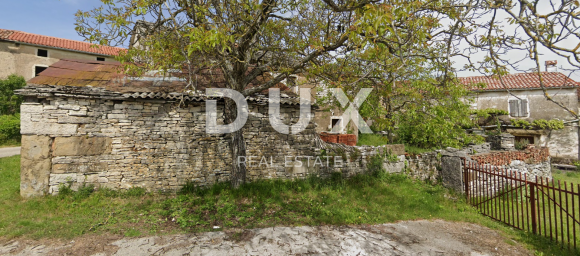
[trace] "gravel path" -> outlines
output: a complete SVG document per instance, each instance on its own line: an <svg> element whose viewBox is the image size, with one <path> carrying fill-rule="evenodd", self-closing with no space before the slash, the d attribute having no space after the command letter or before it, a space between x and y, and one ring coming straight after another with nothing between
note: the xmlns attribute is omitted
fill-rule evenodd
<svg viewBox="0 0 580 256"><path fill-rule="evenodd" d="M420 220L378 225L361 226L281 227L233 231L134 238L124 238L107 235L89 235L77 238L73 241L27 240L19 240L3 241L0 245L0 255L169 255L474 255L533 255L516 242L506 243L506 239L493 230L473 224L448 222L439 220L433 221Z"/></svg>
<svg viewBox="0 0 580 256"><path fill-rule="evenodd" d="M13 156L16 155L20 154L21 147L7 147L5 148L0 148L0 158L5 157Z"/></svg>

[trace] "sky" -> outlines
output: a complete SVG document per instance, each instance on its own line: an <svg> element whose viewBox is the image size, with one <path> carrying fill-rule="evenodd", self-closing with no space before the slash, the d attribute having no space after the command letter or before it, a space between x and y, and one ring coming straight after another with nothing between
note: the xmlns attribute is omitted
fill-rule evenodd
<svg viewBox="0 0 580 256"><path fill-rule="evenodd" d="M77 34L75 30L75 18L74 14L79 10L87 11L101 5L99 0L0 0L0 28L4 29L17 30L25 32L76 40L83 41L85 40Z"/></svg>
<svg viewBox="0 0 580 256"><path fill-rule="evenodd" d="M101 6L100 0L0 0L0 28L15 30L31 33L57 37L75 40L84 41L75 31L75 18L74 14L79 10L88 11L96 7ZM542 65L544 60L558 60L558 67L569 67L566 60L546 50L542 56ZM460 76L468 76L481 75L478 73L464 71L457 74ZM521 64L521 69L527 69L533 67L533 63L527 62ZM580 81L580 72L576 72L571 76L575 81ZM455 67L459 68L466 62L458 59ZM514 58L519 57L514 55Z"/></svg>

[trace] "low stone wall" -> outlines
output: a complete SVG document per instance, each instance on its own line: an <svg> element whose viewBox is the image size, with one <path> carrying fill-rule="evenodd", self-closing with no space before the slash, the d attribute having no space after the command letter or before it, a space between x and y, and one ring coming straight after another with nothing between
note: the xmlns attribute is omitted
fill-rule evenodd
<svg viewBox="0 0 580 256"><path fill-rule="evenodd" d="M533 147L522 151L507 151L497 152L486 154L475 155L470 157L471 159L475 161L479 164L490 164L496 166L512 165L512 161L516 160L534 163L549 162L550 158L549 150L546 148L537 148Z"/></svg>
<svg viewBox="0 0 580 256"><path fill-rule="evenodd" d="M85 184L114 189L127 189L133 187L143 187L150 191L176 191L188 181L200 186L207 186L217 182L229 181L232 164L227 134L209 134L205 132L206 116L204 99L194 97L184 102L174 96L144 96L140 94L122 94L89 87L32 87L24 94L26 101L21 107L21 131L22 135L21 166L21 196L26 197L58 193L60 186L69 184L73 190ZM315 124L311 122L302 133L291 135L277 133L270 124L267 103L258 99L249 101L250 115L243 129L247 153L245 161L248 181L277 178L286 179L302 178L311 175L328 175L334 172L341 172L345 178L381 167L392 173L405 173L413 178L435 182L442 180L443 184L455 188L457 178L461 189L461 162L456 159L489 151L489 144L476 145L460 150L450 148L414 156L404 156L404 145L368 146L358 147L323 142L315 131ZM299 118L299 105L287 100L280 108L283 124L295 124ZM223 124L223 101L218 103L218 124ZM516 152L508 157L519 157Z"/></svg>
<svg viewBox="0 0 580 256"><path fill-rule="evenodd" d="M205 133L206 116L204 99L195 99L182 102L173 96L145 97L141 95L114 93L100 88L82 87L28 87L24 92L27 101L21 106L22 153L21 158L21 195L25 197L58 193L60 186L69 184L73 190L85 184L114 189L127 189L133 187L143 187L150 191L176 191L188 181L200 186L207 186L217 182L229 181L232 162L227 134L214 135ZM249 101L250 115L243 129L246 145L247 180L279 178L286 179L301 178L311 174L326 175L332 172L341 172L346 177L366 172L372 157L378 154L404 154L403 145L389 145L381 147L349 147L322 142L315 132L315 124L311 122L302 133L291 135L278 133L270 126L267 102L255 99ZM281 116L285 124L295 124L299 117L299 105L290 103L281 105ZM218 103L218 124L223 124L223 101Z"/></svg>
<svg viewBox="0 0 580 256"><path fill-rule="evenodd" d="M533 180L537 177L546 177L551 178L551 169L549 152L547 148L532 148L522 151L490 151L490 142L478 145L474 145L461 149L448 148L444 150L439 150L412 156L408 155L393 162L386 162L382 165L386 171L390 173L404 173L416 179L437 183L441 181L444 186L451 188L457 191L463 191L465 187L463 179L464 163L467 161L489 169L500 170L504 173L515 172L521 173L522 177L527 176L528 180ZM470 183L474 180L482 181L483 177L470 176Z"/></svg>
<svg viewBox="0 0 580 256"><path fill-rule="evenodd" d="M468 175L470 192L479 196L490 195L494 195L508 187L514 187L522 185L522 182L516 182L516 180L524 180L533 181L552 178L550 158L548 148L529 148L523 151L518 151L496 152L490 154L471 156L471 162L476 165L474 169L514 178L510 179L500 178L496 176L476 171L470 171Z"/></svg>

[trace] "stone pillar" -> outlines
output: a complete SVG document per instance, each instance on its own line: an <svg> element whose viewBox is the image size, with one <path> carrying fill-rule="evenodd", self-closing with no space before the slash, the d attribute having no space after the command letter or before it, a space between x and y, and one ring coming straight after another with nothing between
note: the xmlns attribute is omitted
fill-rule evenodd
<svg viewBox="0 0 580 256"><path fill-rule="evenodd" d="M441 172L442 184L446 187L454 190L458 192L464 192L463 179L463 161L460 157L454 156L443 156L441 160Z"/></svg>
<svg viewBox="0 0 580 256"><path fill-rule="evenodd" d="M21 173L20 192L21 196L26 198L36 196L41 196L48 193L49 183L49 177L51 169L51 146L52 140L49 136L27 135L22 135L21 156Z"/></svg>

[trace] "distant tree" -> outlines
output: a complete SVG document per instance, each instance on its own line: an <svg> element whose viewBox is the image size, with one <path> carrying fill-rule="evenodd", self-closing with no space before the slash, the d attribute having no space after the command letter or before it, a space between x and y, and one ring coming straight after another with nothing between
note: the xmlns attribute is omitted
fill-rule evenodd
<svg viewBox="0 0 580 256"><path fill-rule="evenodd" d="M20 112L20 105L22 102L22 97L14 94L14 90L22 88L26 85L26 80L22 76L14 75L9 75L6 79L2 80L0 78L0 115L12 115Z"/></svg>

